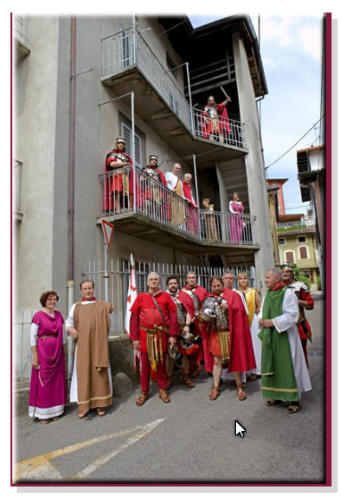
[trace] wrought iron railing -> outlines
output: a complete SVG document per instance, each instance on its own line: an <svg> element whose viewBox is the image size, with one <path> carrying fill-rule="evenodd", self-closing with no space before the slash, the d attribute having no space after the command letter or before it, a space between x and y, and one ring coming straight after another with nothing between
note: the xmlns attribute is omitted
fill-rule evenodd
<svg viewBox="0 0 342 499"><path fill-rule="evenodd" d="M191 107L184 94L184 90L179 85L175 77L163 65L139 31L131 27L102 39L102 77L114 76L136 66L150 84L163 99L168 106L193 136L214 143L242 148L247 148L244 139L244 124L235 119L220 117L216 127L204 118L202 111Z"/></svg>
<svg viewBox="0 0 342 499"><path fill-rule="evenodd" d="M99 174L99 195L100 217L107 217L122 218L126 215L136 213L157 224L174 232L179 233L196 241L205 241L211 244L248 245L254 244L253 231L253 224L254 218L249 215L236 215L226 212L211 212L195 208L185 199L167 188L160 182L156 180L143 169L130 166Z"/></svg>

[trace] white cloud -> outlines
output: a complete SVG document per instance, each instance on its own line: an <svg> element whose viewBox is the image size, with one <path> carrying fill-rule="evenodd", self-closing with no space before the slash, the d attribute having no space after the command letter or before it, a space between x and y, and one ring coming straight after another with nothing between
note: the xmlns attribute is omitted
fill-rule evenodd
<svg viewBox="0 0 342 499"><path fill-rule="evenodd" d="M299 30L298 35L299 41L301 42L301 46L307 54L318 60L321 60L321 29L317 26L305 26Z"/></svg>

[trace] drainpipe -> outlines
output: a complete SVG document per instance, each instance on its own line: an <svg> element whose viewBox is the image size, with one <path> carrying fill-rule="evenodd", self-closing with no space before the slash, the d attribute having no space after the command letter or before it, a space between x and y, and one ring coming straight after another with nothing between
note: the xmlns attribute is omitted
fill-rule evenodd
<svg viewBox="0 0 342 499"><path fill-rule="evenodd" d="M68 200L68 282L67 286L68 292L68 311L74 301L74 242L75 236L74 225L75 203L75 126L76 104L76 16L71 16L71 52L70 75L70 110L69 133L69 163L68 167L69 171ZM73 346L73 341L71 337L68 337L68 380L71 379L73 364L72 350Z"/></svg>

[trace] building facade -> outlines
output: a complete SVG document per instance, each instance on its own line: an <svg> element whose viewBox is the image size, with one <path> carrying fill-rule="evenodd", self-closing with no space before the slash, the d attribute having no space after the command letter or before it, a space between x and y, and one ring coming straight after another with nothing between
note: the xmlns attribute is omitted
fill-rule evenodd
<svg viewBox="0 0 342 499"><path fill-rule="evenodd" d="M187 17L22 17L14 16L15 126L14 156L15 292L15 310L30 311L37 308L39 295L44 289L57 289L60 296L59 308L65 314L70 303L79 298L78 283L84 276L96 277L98 297L104 297L106 278L113 277L118 264L123 269L132 253L139 264L193 267L245 268L252 272L255 286L261 290L266 269L274 264L259 123L256 101L268 92L256 37L249 16L232 16L194 30ZM151 153L158 154L163 172L170 170L174 161L180 162L184 171L193 173L193 193L201 206L196 212L197 228L190 231L187 223L175 225L170 219L170 207L176 206L186 214L188 206L184 200L154 184L149 187L166 202L167 209L158 213L149 211L139 201L141 170ZM103 173L106 154L112 149L118 136L125 136L128 153L134 157L130 173L136 179L132 202L117 210L104 207L105 185L109 178ZM218 138L204 133L202 111L210 94L220 103L227 93L231 98L228 108L229 132ZM239 238L233 238L228 204L237 190L245 208ZM105 256L101 220L103 216L116 227L108 257L109 266L105 275ZM124 307L125 287L112 279L109 287L110 299L116 299L120 308ZM209 197L215 208L210 220L214 225L214 234L208 231L208 219L201 209L202 197Z"/></svg>

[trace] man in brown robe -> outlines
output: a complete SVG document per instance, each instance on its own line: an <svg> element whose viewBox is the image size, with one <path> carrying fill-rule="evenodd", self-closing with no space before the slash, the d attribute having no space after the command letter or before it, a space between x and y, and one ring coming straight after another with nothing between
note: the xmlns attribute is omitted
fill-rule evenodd
<svg viewBox="0 0 342 499"><path fill-rule="evenodd" d="M80 287L81 293L81 301L74 304L71 308L65 324L68 335L72 336L76 346L74 356L74 364L70 392L70 402L77 402L79 409L78 418L84 418L91 409L96 409L98 415L102 416L106 414L106 408L112 404L112 386L108 342L108 334L110 326L110 313L114 310L114 306L107 302L96 300L94 293L94 284L91 280L81 281Z"/></svg>

